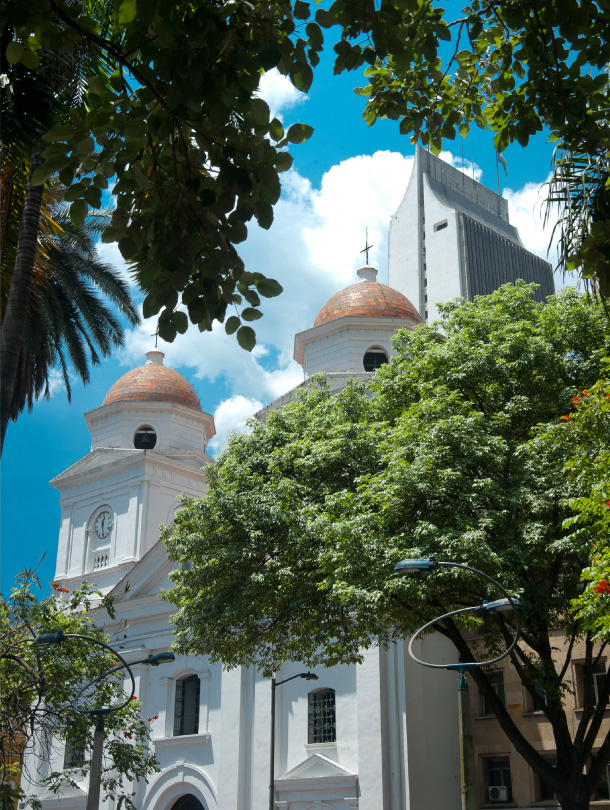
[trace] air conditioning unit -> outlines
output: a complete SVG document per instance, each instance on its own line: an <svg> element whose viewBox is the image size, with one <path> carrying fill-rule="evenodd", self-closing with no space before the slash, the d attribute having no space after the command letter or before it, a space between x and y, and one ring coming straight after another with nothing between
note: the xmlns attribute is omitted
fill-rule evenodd
<svg viewBox="0 0 610 810"><path fill-rule="evenodd" d="M508 786L492 786L488 788L489 800L492 802L508 802Z"/></svg>

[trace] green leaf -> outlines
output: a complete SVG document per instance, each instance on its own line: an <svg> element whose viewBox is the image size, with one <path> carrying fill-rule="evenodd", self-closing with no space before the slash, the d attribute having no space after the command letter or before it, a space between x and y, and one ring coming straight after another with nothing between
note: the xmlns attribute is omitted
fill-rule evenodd
<svg viewBox="0 0 610 810"><path fill-rule="evenodd" d="M70 139L74 133L74 128L67 125L60 124L53 127L46 132L42 137L44 141L51 142L64 141Z"/></svg>
<svg viewBox="0 0 610 810"><path fill-rule="evenodd" d="M88 78L88 90L89 90L99 96L104 96L108 92L108 88L106 83L106 79L102 76L92 76Z"/></svg>
<svg viewBox="0 0 610 810"><path fill-rule="evenodd" d="M225 326L225 330L228 335L235 333L241 324L240 318L236 316L232 316L227 319Z"/></svg>
<svg viewBox="0 0 610 810"><path fill-rule="evenodd" d="M162 304L158 302L155 293L149 293L145 298L143 302L143 306L142 313L145 319L149 318L157 314L161 308Z"/></svg>
<svg viewBox="0 0 610 810"><path fill-rule="evenodd" d="M260 319L264 314L258 309L248 307L241 312L241 316L243 320L248 321L254 321Z"/></svg>
<svg viewBox="0 0 610 810"><path fill-rule="evenodd" d="M30 185L35 186L41 185L54 173L54 169L48 163L44 163L36 169L32 175L30 181Z"/></svg>
<svg viewBox="0 0 610 810"><path fill-rule="evenodd" d="M77 143L76 148L77 152L81 155L85 155L90 154L95 150L95 144L93 138L90 136L88 136L83 139Z"/></svg>
<svg viewBox="0 0 610 810"><path fill-rule="evenodd" d="M102 194L101 189L95 186L89 186L85 191L84 196L86 201L92 208L97 209L101 208L102 198Z"/></svg>
<svg viewBox="0 0 610 810"><path fill-rule="evenodd" d="M78 199L70 205L69 215L72 222L75 227L79 227L84 223L88 210L87 202L83 199Z"/></svg>
<svg viewBox="0 0 610 810"><path fill-rule="evenodd" d="M254 98L251 102L251 109L254 120L257 124L264 125L268 124L270 113L268 104L261 98Z"/></svg>
<svg viewBox="0 0 610 810"><path fill-rule="evenodd" d="M187 331L188 325L188 318L186 314L182 311L178 310L173 313L171 320L172 323L178 333L183 334Z"/></svg>
<svg viewBox="0 0 610 810"><path fill-rule="evenodd" d="M294 62L289 74L293 85L299 90L305 93L310 89L313 79L313 71L309 64L305 62Z"/></svg>
<svg viewBox="0 0 610 810"><path fill-rule="evenodd" d="M21 60L25 50L22 43L13 40L7 45L5 54L8 64L17 64Z"/></svg>
<svg viewBox="0 0 610 810"><path fill-rule="evenodd" d="M126 25L135 19L137 12L137 0L123 0L119 9L119 25Z"/></svg>
<svg viewBox="0 0 610 810"><path fill-rule="evenodd" d="M270 122L269 132L272 138L277 141L281 140L284 136L284 128L280 120L275 118Z"/></svg>
<svg viewBox="0 0 610 810"><path fill-rule="evenodd" d="M254 331L251 327L245 326L241 326L236 334L237 340L240 346L247 351L252 351L256 343L256 336Z"/></svg>
<svg viewBox="0 0 610 810"><path fill-rule="evenodd" d="M199 194L199 199L202 205L208 207L214 205L216 201L216 194L213 189L203 189Z"/></svg>
<svg viewBox="0 0 610 810"><path fill-rule="evenodd" d="M260 227L268 230L273 222L274 216L273 206L265 201L259 200L254 204L254 214Z"/></svg>
<svg viewBox="0 0 610 810"><path fill-rule="evenodd" d="M309 125L301 123L296 123L289 128L286 134L287 140L294 144L302 143L309 139L314 132L314 128Z"/></svg>
<svg viewBox="0 0 610 810"><path fill-rule="evenodd" d="M162 322L160 319L158 326L159 336L164 340L169 343L173 342L177 335L177 331L172 321L167 320Z"/></svg>
<svg viewBox="0 0 610 810"><path fill-rule="evenodd" d="M64 191L63 198L64 202L72 202L84 196L85 189L82 183L79 182L71 186Z"/></svg>
<svg viewBox="0 0 610 810"><path fill-rule="evenodd" d="M310 8L309 3L305 2L302 0L296 0L293 7L293 14L296 19L307 19L310 14Z"/></svg>
<svg viewBox="0 0 610 810"><path fill-rule="evenodd" d="M279 295L283 292L283 288L276 280L268 278L262 278L256 282L256 288L261 295L267 298L275 297Z"/></svg>
<svg viewBox="0 0 610 810"><path fill-rule="evenodd" d="M282 172L287 170L291 168L293 163L293 159L289 152L280 151L277 155L276 160L276 168L278 172Z"/></svg>
<svg viewBox="0 0 610 810"><path fill-rule="evenodd" d="M35 70L39 65L39 58L38 54L34 51L30 49L25 49L21 59L22 64L26 67L31 70Z"/></svg>
<svg viewBox="0 0 610 810"><path fill-rule="evenodd" d="M315 19L318 24L322 27L327 29L332 27L336 22L336 18L334 14L326 9L322 8L318 8L315 13Z"/></svg>

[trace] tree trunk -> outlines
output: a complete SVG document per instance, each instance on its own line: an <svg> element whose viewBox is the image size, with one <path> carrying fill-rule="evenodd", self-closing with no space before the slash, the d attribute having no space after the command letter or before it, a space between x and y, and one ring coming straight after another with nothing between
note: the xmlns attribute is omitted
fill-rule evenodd
<svg viewBox="0 0 610 810"><path fill-rule="evenodd" d="M44 185L31 187L30 183L33 172L43 163L42 152L44 144L38 144L31 156L29 174L15 260L2 327L2 341L0 365L0 378L1 388L0 411L1 421L0 454L1 455L10 412L24 330L24 315L29 302L38 237L40 215Z"/></svg>
<svg viewBox="0 0 610 810"><path fill-rule="evenodd" d="M590 791L581 783L585 781L582 777L578 780L581 784L574 785L573 780L569 780L570 784L566 787L569 788L564 792L558 792L557 797L562 810L589 810L590 802Z"/></svg>

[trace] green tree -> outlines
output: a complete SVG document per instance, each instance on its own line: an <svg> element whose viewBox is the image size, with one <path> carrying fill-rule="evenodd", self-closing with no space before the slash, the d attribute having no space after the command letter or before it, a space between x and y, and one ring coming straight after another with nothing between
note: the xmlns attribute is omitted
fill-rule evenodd
<svg viewBox="0 0 610 810"><path fill-rule="evenodd" d="M571 514L563 524L570 531L575 541L590 547L590 565L583 570L584 592L572 605L584 626L595 638L606 639L610 630L610 441L610 383L607 376L610 368L607 361L604 376L588 389L581 390L573 399L573 408L566 416L564 423L549 436L550 441L570 448L570 457L564 469L571 489L567 501Z"/></svg>
<svg viewBox="0 0 610 810"><path fill-rule="evenodd" d="M235 247L247 237L247 223L252 219L269 228L280 191L279 174L292 163L283 146L307 139L312 128L297 124L286 133L257 94L261 74L275 67L300 90L309 90L327 28L336 52L335 72L364 68L367 84L356 91L366 98L365 121L371 125L378 117L398 120L402 132L440 151L444 140L466 135L471 125L494 130L499 152L514 140L525 146L531 135L548 127L565 149L595 157L607 147L609 99L606 67L610 59L610 10L596 0L505 3L477 0L460 10L428 0L357 0L336 0L327 8L312 9L304 0L275 0L266 4L208 2L195 6L186 0L152 1L138 5L136 0L109 0L103 12L63 0L36 0L31 5L9 4L7 22L15 36L6 49L8 63L35 71L45 71L45 48L63 56L89 45L115 67L110 78L86 74L78 104L73 104L63 125L46 133L45 164L35 176L36 184L57 170L73 196L73 217L82 219L110 178L116 175L117 211L104 239L117 241L124 257L137 265L139 283L146 294L145 314L160 314L161 335L170 341L189 324L176 308L181 297L191 322L203 330L226 318L228 307L243 307L225 322L245 349L254 346L254 333L248 322L260 317L260 297L279 293L280 285L245 269Z"/></svg>
<svg viewBox="0 0 610 810"><path fill-rule="evenodd" d="M547 220L555 207L558 211L558 220L554 230L559 233L560 264L566 271L577 270L585 285L595 293L599 293L610 315L607 303L610 295L610 153L606 147L593 154L582 151L557 152L554 164L554 173L549 185L546 213Z"/></svg>
<svg viewBox="0 0 610 810"><path fill-rule="evenodd" d="M41 632L62 630L67 633L85 634L106 641L102 630L96 626L87 612L97 605L112 612L112 599L84 586L64 599L61 587L53 586L52 596L38 600L36 592L40 584L34 571L25 571L18 577L9 599L0 603L0 755L0 805L3 810L13 810L15 798L35 807L40 804L24 790L28 783L40 783L40 774L23 769L26 755L33 753L41 757L56 744L70 743L74 749L84 751L84 759L78 770L83 777L89 772L88 753L91 749L94 726L89 718L74 711L72 702L81 687L113 666L117 661L101 648L75 638L51 648L36 649L31 642ZM159 768L149 746L149 726L140 717L139 702L135 699L125 708L106 716L105 760L102 773L102 788L106 796L113 797L119 807L136 809L124 788L126 780L145 778ZM96 696L107 706L120 699L123 683L122 677L104 679ZM49 773L42 781L54 793L66 779L74 781L73 777L62 771ZM21 778L21 787L12 787Z"/></svg>
<svg viewBox="0 0 610 810"><path fill-rule="evenodd" d="M127 284L116 269L99 259L94 240L105 227L111 215L108 210L92 211L83 224L75 225L70 219L67 206L63 201L64 190L56 180L43 188L37 241L29 297L21 319L23 330L11 400L3 417L3 435L9 418L15 420L27 404L29 411L40 394L49 397L49 374L56 365L60 368L69 401L71 397L69 368L77 374L85 385L89 381L89 366L99 364L100 356L109 356L114 348L124 345L124 331L119 319L105 301L109 300L130 325L136 325L140 320ZM2 281L1 315L3 320L11 285L16 247L14 236L19 230L24 207L28 160L23 158L12 165L8 162L3 166L1 178L1 231L4 248L1 261Z"/></svg>
<svg viewBox="0 0 610 810"><path fill-rule="evenodd" d="M265 229L272 224L273 206L280 194L279 172L289 169L292 159L283 146L304 141L313 129L295 124L287 133L257 93L262 73L279 66L300 90L308 90L313 76L309 61L316 61L322 38L316 23L305 38L295 33L292 4L281 0L264 4L228 3L152 2L136 6L135 0L105 4L109 28L102 31L99 16L78 4L42 0L26 10L22 5L9 6L8 19L16 35L6 48L7 63L45 72L44 47L60 55L91 45L117 68L110 78L85 72L80 99L72 102L63 122L43 135L49 146L43 151L44 164L34 176L34 186L56 171L70 190L73 220L82 221L89 205L99 206L100 195L115 174L116 211L103 239L117 242L125 259L135 263L139 283L146 294L145 315L161 312L160 335L170 340L188 327L184 312L175 312L180 292L192 322L207 330L215 320L224 321L228 305L238 313L228 319L226 327L246 349L254 346L254 331L246 324L260 317L260 298L279 294L281 286L260 274L247 273L234 247L247 237L246 223L253 218ZM296 17L304 16L297 3Z"/></svg>
<svg viewBox="0 0 610 810"><path fill-rule="evenodd" d="M471 303L459 299L442 307L442 331L422 325L395 338L396 356L376 374L372 398L361 385L352 385L334 398L323 383L312 384L299 401L269 415L266 424L253 422L250 435L234 436L211 474L207 498L188 502L164 535L170 557L177 563L169 598L179 606L175 619L178 648L208 655L230 667L250 663L269 673L288 659L314 666L359 661L361 649L405 637L426 622L450 610L497 597L462 571L443 569L426 578L394 576L394 564L406 557L428 557L468 563L500 580L522 600L523 636L510 659L533 700L541 683L548 698L544 710L556 741L558 768L552 768L522 734L492 688L483 669L471 674L513 745L558 796L564 810L583 810L610 757L610 738L593 753L610 690L608 673L597 704L590 688L574 737L564 708L570 657L577 638L587 649L584 677L588 684L600 649L571 610L581 571L588 563L590 546L563 527L571 485L563 471L571 449L550 441L548 434L564 427L572 397L595 383L610 342L610 324L598 306L569 288L542 305L532 301L530 287L518 282ZM446 620L435 628L453 642L460 660L469 661L482 651L473 649L461 631L474 626ZM512 633L502 615L482 626L487 649L498 649ZM555 661L551 632L566 634L566 661Z"/></svg>
<svg viewBox="0 0 610 810"><path fill-rule="evenodd" d="M3 187L8 173L12 182L21 174L20 183L13 183L7 206L3 196L2 249L3 261L2 290L1 399L1 439L2 445L10 412L14 413L13 394L22 366L22 351L26 326L26 315L31 304L31 296L41 223L45 219L43 185L30 182L34 173L42 164L43 134L48 128L62 119L73 104L79 102L84 76L109 70L103 54L95 51L89 42L80 43L68 53L58 54L47 48L42 50L41 71L32 71L33 64L27 57L22 63L12 66L8 58L15 29L6 18L5 8L16 8L14 3L11 7L3 6L0 28L2 66L0 83L3 108L2 145L3 159ZM103 1L92 0L88 7L96 11L102 20L106 18ZM16 207L21 214L18 224L11 222L7 228L5 218L14 214ZM10 267L5 266L7 255L11 260Z"/></svg>

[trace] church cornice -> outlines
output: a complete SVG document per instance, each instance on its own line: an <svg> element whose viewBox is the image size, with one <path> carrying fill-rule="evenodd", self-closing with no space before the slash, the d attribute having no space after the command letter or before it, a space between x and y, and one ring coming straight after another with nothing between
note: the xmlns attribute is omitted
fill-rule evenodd
<svg viewBox="0 0 610 810"><path fill-rule="evenodd" d="M187 463L183 459L191 459L206 466L213 463L212 459L200 451L169 449L165 451L112 448L97 448L50 481L51 486L66 493L74 486L78 486L81 491L83 486L97 481L105 475L112 473L115 482L118 474L124 474L129 471L136 471L139 466L144 468L145 472L140 474L145 475L150 465L160 465L163 469L176 472L187 478L202 478L203 474L198 466Z"/></svg>
<svg viewBox="0 0 610 810"><path fill-rule="evenodd" d="M177 403L146 401L115 401L84 413L84 417L91 432L93 430L95 422L102 418L117 416L122 413L151 414L157 416L165 414L178 416L182 419L197 425L205 425L205 432L208 439L212 438L215 434L214 420L212 415L204 411L199 411Z"/></svg>

